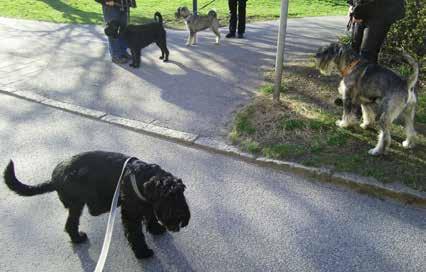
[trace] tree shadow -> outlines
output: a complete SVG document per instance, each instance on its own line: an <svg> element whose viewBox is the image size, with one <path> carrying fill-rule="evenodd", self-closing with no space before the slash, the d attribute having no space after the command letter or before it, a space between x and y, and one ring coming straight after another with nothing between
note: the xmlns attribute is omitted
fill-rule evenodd
<svg viewBox="0 0 426 272"><path fill-rule="evenodd" d="M97 12L91 12L85 11L75 8L71 6L65 2L60 0L40 0L52 8L62 13L63 17L73 23L96 24L103 21L102 13Z"/></svg>

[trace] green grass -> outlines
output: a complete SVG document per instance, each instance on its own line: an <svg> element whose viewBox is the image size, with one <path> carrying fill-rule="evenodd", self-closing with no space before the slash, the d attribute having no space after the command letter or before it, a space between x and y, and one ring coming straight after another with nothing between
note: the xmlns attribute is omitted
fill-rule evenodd
<svg viewBox="0 0 426 272"><path fill-rule="evenodd" d="M248 109L245 111L240 113L236 116L235 125L236 128L239 132L250 135L252 134L256 131L254 127L250 122L251 114L255 111Z"/></svg>
<svg viewBox="0 0 426 272"><path fill-rule="evenodd" d="M268 84L263 86L262 86L259 91L263 94L265 95L272 94L274 91L274 86L270 84ZM282 93L286 91L286 86L281 86L280 88L280 92Z"/></svg>
<svg viewBox="0 0 426 272"><path fill-rule="evenodd" d="M101 5L93 0L17 0L13 1L7 0L0 0L0 16L49 21L61 23L103 24L101 8ZM138 23L151 19L155 11L160 11L168 25L172 27L178 26L182 28L182 23L175 21L174 14L178 6L187 6L192 8L192 0L170 0L166 1L150 0L137 0L137 8L132 10L132 22ZM345 0L291 0L289 6L289 17L315 16L332 15L341 15L345 14L347 7ZM247 15L248 21L266 20L279 18L280 4L281 0L249 0L247 3ZM228 13L228 2L225 0L218 0L212 4L199 12L206 13L210 9L215 9L218 13L222 23L226 25ZM209 2L209 0L200 0L197 5L200 7Z"/></svg>
<svg viewBox="0 0 426 272"><path fill-rule="evenodd" d="M426 91L424 91L418 95L418 103L416 113L416 121L421 123L426 124Z"/></svg>
<svg viewBox="0 0 426 272"><path fill-rule="evenodd" d="M262 153L264 156L272 158L277 159L288 156L296 156L301 155L305 152L305 148L303 146L295 144L271 144L273 145L266 146L262 149Z"/></svg>

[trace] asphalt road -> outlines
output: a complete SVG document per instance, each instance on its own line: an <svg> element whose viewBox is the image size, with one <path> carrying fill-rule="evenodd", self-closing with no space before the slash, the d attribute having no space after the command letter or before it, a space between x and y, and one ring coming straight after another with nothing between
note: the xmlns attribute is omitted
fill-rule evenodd
<svg viewBox="0 0 426 272"><path fill-rule="evenodd" d="M179 232L154 238L147 234L147 241L156 256L148 260L138 261L128 246L118 219L105 271L228 271L423 271L426 266L426 219L424 210L389 201L384 201L309 180L290 174L256 166L221 155L212 154L143 135L117 127L8 96L0 94L0 168L4 167L11 157L15 160L17 177L28 183L35 184L48 179L53 168L57 162L79 152L98 149L123 152L160 165L183 179L188 188L186 195L192 211L192 218L188 227ZM93 271L100 251L106 226L107 215L92 217L85 211L81 221L81 229L87 232L90 243L73 247L63 229L66 213L55 193L29 198L20 197L10 192L2 182L0 188L0 272L37 271Z"/></svg>
<svg viewBox="0 0 426 272"><path fill-rule="evenodd" d="M56 24L41 22L0 18L0 86L12 86L20 90L30 90L47 97L135 120L150 122L177 130L208 136L221 136L227 132L226 127L232 119L233 112L252 97L258 85L263 84L265 70L272 68L275 62L276 45L278 22L266 22L247 25L246 39L223 39L221 46L214 45L214 35L207 30L199 34L199 44L189 48L185 46L186 31L167 30L168 45L170 52L170 63L164 63L159 60L160 51L154 44L142 50L142 62L140 70L112 64L109 58L105 36L101 26ZM344 33L346 18L342 16L334 17L302 18L289 20L286 42L286 61L297 61L306 59L320 46L336 40L338 35ZM223 37L227 30L222 28Z"/></svg>

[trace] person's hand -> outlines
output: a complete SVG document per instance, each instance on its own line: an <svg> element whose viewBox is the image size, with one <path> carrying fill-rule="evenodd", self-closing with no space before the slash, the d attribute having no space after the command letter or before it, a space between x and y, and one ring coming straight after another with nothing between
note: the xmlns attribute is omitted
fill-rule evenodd
<svg viewBox="0 0 426 272"><path fill-rule="evenodd" d="M348 11L348 16L350 16L353 11L353 6L350 5Z"/></svg>
<svg viewBox="0 0 426 272"><path fill-rule="evenodd" d="M357 19L353 18L352 21L354 23L361 23L364 21L361 19Z"/></svg>
<svg viewBox="0 0 426 272"><path fill-rule="evenodd" d="M114 6L114 1L107 1L104 3L108 6Z"/></svg>

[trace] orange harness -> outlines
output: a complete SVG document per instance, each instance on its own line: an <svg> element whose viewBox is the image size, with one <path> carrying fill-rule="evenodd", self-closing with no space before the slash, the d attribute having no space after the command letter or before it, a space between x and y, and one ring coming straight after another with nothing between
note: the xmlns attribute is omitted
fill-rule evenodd
<svg viewBox="0 0 426 272"><path fill-rule="evenodd" d="M360 61L359 59L357 60L356 60L351 63L345 67L340 72L343 78L344 77L346 76L353 71L355 67Z"/></svg>

